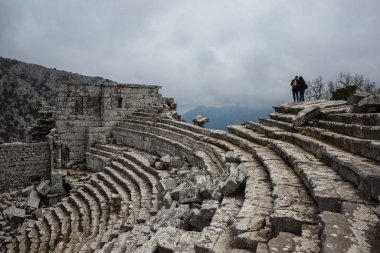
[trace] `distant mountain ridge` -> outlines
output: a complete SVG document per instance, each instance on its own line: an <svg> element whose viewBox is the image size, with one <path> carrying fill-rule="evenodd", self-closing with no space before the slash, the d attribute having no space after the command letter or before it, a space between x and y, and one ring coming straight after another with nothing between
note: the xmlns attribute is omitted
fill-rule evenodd
<svg viewBox="0 0 380 253"><path fill-rule="evenodd" d="M17 60L0 57L0 143L26 140L26 135L27 127L32 126L35 122L39 115L38 111L42 108L42 104L54 105L54 99L57 88L60 84L67 82L81 82L86 83L90 82L95 83L114 82L100 77L92 77L55 69L56 68L48 68L38 65L25 63Z"/></svg>
<svg viewBox="0 0 380 253"><path fill-rule="evenodd" d="M249 120L257 122L259 117L266 117L272 110L272 108L259 109L249 108L238 106L213 107L205 106L199 106L181 115L183 116L181 118L187 122L192 123L192 119L198 115L206 116L209 117L209 123L206 123L205 127L211 129L215 129L226 130L227 125L239 124L245 121Z"/></svg>

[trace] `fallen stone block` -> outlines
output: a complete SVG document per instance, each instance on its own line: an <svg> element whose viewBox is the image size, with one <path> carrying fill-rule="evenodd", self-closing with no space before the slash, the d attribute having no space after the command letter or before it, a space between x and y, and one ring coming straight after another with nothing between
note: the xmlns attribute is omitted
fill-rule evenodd
<svg viewBox="0 0 380 253"><path fill-rule="evenodd" d="M167 166L171 167L176 168L181 168L185 163L185 162L181 157L175 156L176 157L171 157L170 162L169 160L169 165Z"/></svg>
<svg viewBox="0 0 380 253"><path fill-rule="evenodd" d="M154 167L158 170L163 170L164 168L162 162L158 161L154 163Z"/></svg>
<svg viewBox="0 0 380 253"><path fill-rule="evenodd" d="M179 192L179 203L184 204L189 203L193 203L193 202L197 203L201 203L203 199L201 195L200 196L199 187L196 185L194 185L190 182L186 182L181 192Z"/></svg>
<svg viewBox="0 0 380 253"><path fill-rule="evenodd" d="M230 252L230 243L229 236L227 232L220 228L212 227L205 227L202 232L200 237L194 246L194 249L196 253L217 253L215 252L225 253Z"/></svg>
<svg viewBox="0 0 380 253"><path fill-rule="evenodd" d="M243 233L248 232L259 231L265 227L266 221L264 217L258 216L253 216L251 217L243 218L235 222L232 226L231 230L233 235L236 236Z"/></svg>
<svg viewBox="0 0 380 253"><path fill-rule="evenodd" d="M319 240L312 240L289 233L285 232L280 232L278 236L270 240L268 244L269 250L269 252L305 252L316 253L320 252ZM338 251L341 252L345 252L343 251Z"/></svg>
<svg viewBox="0 0 380 253"><path fill-rule="evenodd" d="M209 118L204 116L199 115L195 117L194 117L192 121L193 121L193 124L197 126L204 127L205 124L209 122Z"/></svg>
<svg viewBox="0 0 380 253"><path fill-rule="evenodd" d="M233 151L228 151L225 156L226 162L233 163L241 162L240 161L241 154L237 152Z"/></svg>
<svg viewBox="0 0 380 253"><path fill-rule="evenodd" d="M171 204L172 206L173 200L169 192L166 192L166 193L163 199L163 204L166 208L170 208Z"/></svg>
<svg viewBox="0 0 380 253"><path fill-rule="evenodd" d="M200 237L200 233L199 232L191 231L183 231L183 232L179 239L175 248L174 252L179 252L177 253L184 252L194 252L194 245L199 238Z"/></svg>
<svg viewBox="0 0 380 253"><path fill-rule="evenodd" d="M36 190L32 190L29 194L26 204L27 207L30 207L36 209L38 208L40 203L41 197L41 196Z"/></svg>
<svg viewBox="0 0 380 253"><path fill-rule="evenodd" d="M374 94L369 96L368 96L363 99L359 102L357 107L355 109L357 110L354 112L362 112L366 113L367 112L371 113L378 112L380 111L380 94Z"/></svg>
<svg viewBox="0 0 380 253"><path fill-rule="evenodd" d="M181 193L183 189L186 184L187 183L183 183L179 185L171 191L171 195L172 199L176 200L177 202L179 199L179 197L180 191Z"/></svg>
<svg viewBox="0 0 380 253"><path fill-rule="evenodd" d="M299 112L293 120L293 124L296 126L300 126L304 125L307 121L312 120L316 118L320 115L321 111L321 108L317 106L313 105L309 106L306 107L306 108Z"/></svg>
<svg viewBox="0 0 380 253"><path fill-rule="evenodd" d="M191 211L189 205L178 205L178 208L174 202L173 203L170 209L161 209L157 214L152 225L153 230L155 231L162 227L172 226L173 227L185 230L187 230L191 216Z"/></svg>
<svg viewBox="0 0 380 253"><path fill-rule="evenodd" d="M269 240L272 236L272 231L268 228L267 227L259 231L247 232L246 232L237 236L233 239L233 246L236 248L245 249L254 251L257 249L257 245L260 243L265 243L269 241Z"/></svg>
<svg viewBox="0 0 380 253"><path fill-rule="evenodd" d="M49 192L51 190L51 186L49 186L50 181L48 180L44 180L46 181L43 181L38 185L36 189L42 196L46 196Z"/></svg>
<svg viewBox="0 0 380 253"><path fill-rule="evenodd" d="M206 199L208 200L203 200L201 209L200 210L201 215L203 218L204 219L211 219L214 215L216 211L219 207L219 202L218 200L210 199Z"/></svg>
<svg viewBox="0 0 380 253"><path fill-rule="evenodd" d="M170 191L176 187L177 187L177 184L175 179L171 178L167 178L165 179L161 179L161 180L157 182L156 187L158 193L161 199L163 198L168 191Z"/></svg>
<svg viewBox="0 0 380 253"><path fill-rule="evenodd" d="M159 253L173 253L177 244L178 241L181 235L184 231L173 227L163 227L165 228L160 228L155 235L157 243L157 249Z"/></svg>
<svg viewBox="0 0 380 253"><path fill-rule="evenodd" d="M222 191L225 195L230 195L234 193L240 189L243 185L245 178L246 180L247 174L247 170L249 165L246 163L242 163L235 167L231 166L230 170L230 174L226 181L221 185Z"/></svg>
<svg viewBox="0 0 380 253"><path fill-rule="evenodd" d="M203 218L199 209L193 209L191 212L191 217L189 221L189 224L196 228L199 232L200 231L205 227L208 227L210 224L210 220L206 219Z"/></svg>
<svg viewBox="0 0 380 253"><path fill-rule="evenodd" d="M21 193L22 191L22 196L23 196L27 197L29 195L30 191L34 189L34 185L29 185L31 186L28 186L23 189L22 189Z"/></svg>
<svg viewBox="0 0 380 253"><path fill-rule="evenodd" d="M21 223L24 221L26 212L25 211L24 209L17 208L12 206L12 207L7 208L3 213L11 222Z"/></svg>

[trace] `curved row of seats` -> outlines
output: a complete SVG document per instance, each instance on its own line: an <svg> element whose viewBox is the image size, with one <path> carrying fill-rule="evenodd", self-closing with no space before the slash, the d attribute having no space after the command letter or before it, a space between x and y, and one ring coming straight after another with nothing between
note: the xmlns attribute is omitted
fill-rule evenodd
<svg viewBox="0 0 380 253"><path fill-rule="evenodd" d="M189 252L271 252L276 249L296 247L299 251L318 252L373 252L380 247L379 220L374 211L374 206L378 204L380 191L378 157L377 149L360 151L360 144L355 148L355 143L369 144L371 148L377 145L380 118L378 114L370 116L348 113L350 107L343 102L332 102L328 101L276 106L269 119L261 119L260 124L249 121L237 126L229 126L227 131L209 130L164 117L155 110L139 110L112 129L112 136L118 143L155 155L163 153L186 158L191 165L206 169L213 180L223 181L233 174L246 173L243 192L224 196L209 225L200 232L174 230L170 245L165 244L163 229L154 233L151 228L152 221L162 205L155 186L160 179L168 176L168 172L155 170L142 154L112 145L98 145L90 150L89 154L103 160L100 172L92 175L89 181L81 183L68 198L52 208L37 221L24 222L14 246L22 252L129 252ZM322 118L302 127L294 126L293 121L297 114L310 105L316 105L322 108ZM349 124L349 119L356 119L356 124Z"/></svg>

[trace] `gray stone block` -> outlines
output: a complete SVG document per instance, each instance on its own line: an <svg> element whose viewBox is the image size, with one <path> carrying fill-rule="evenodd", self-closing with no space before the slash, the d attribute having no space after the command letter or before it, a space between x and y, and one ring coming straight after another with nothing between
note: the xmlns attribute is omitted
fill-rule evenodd
<svg viewBox="0 0 380 253"><path fill-rule="evenodd" d="M46 181L43 181L38 185L36 189L42 196L46 196L49 192L51 188L51 186L49 186L50 181L48 180L44 180Z"/></svg>
<svg viewBox="0 0 380 253"><path fill-rule="evenodd" d="M183 188L182 191L179 192L179 203L183 204L190 203L194 203L192 202L198 203L202 202L203 199L201 195L200 196L199 187L196 185L194 185L190 182L186 182L186 183Z"/></svg>
<svg viewBox="0 0 380 253"><path fill-rule="evenodd" d="M3 212L6 217L8 217L11 222L21 223L24 221L26 212L24 211L26 210L18 208L11 206L13 207L10 207Z"/></svg>
<svg viewBox="0 0 380 253"><path fill-rule="evenodd" d="M38 208L40 203L41 197L41 196L36 190L32 190L29 194L26 204L27 207L30 207L36 209Z"/></svg>
<svg viewBox="0 0 380 253"><path fill-rule="evenodd" d="M293 124L296 126L300 126L304 125L307 121L317 118L320 115L321 109L320 107L313 105L309 106L306 107L306 108L299 112L293 120Z"/></svg>

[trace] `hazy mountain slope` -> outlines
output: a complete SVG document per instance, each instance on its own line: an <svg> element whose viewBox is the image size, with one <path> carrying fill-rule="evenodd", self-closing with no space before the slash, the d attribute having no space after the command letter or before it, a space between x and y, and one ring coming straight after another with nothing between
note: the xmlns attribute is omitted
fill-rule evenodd
<svg viewBox="0 0 380 253"><path fill-rule="evenodd" d="M42 104L46 103L52 105L54 104L54 98L58 86L65 82L91 82L93 83L112 82L100 77L90 77L64 71L44 67L39 65L26 63L15 60L0 57L0 143L16 141L25 141L27 127L32 126L35 122Z"/></svg>
<svg viewBox="0 0 380 253"><path fill-rule="evenodd" d="M215 129L220 129L225 130L227 125L239 124L247 120L258 121L258 117L266 117L269 113L273 111L272 108L260 109L245 108L238 106L216 107L199 106L182 115L182 119L192 124L192 120L195 116L200 115L209 117L209 122L205 126L206 128Z"/></svg>

